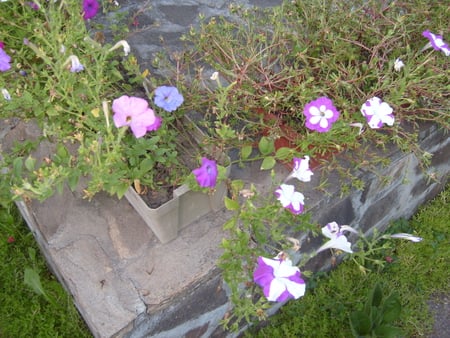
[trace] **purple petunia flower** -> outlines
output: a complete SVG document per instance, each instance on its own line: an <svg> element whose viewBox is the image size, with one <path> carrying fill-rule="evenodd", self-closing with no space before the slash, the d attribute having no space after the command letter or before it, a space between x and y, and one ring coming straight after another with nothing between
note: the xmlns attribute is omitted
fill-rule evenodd
<svg viewBox="0 0 450 338"><path fill-rule="evenodd" d="M429 30L426 30L421 34L428 39L430 43L434 50L441 51L447 56L450 56L450 48L448 44L444 42L443 37L439 35L431 33Z"/></svg>
<svg viewBox="0 0 450 338"><path fill-rule="evenodd" d="M208 159L204 157L202 159L202 164L200 168L195 169L192 171L195 176L198 183L200 187L205 188L209 187L210 188L214 188L217 182L218 170L216 161Z"/></svg>
<svg viewBox="0 0 450 338"><path fill-rule="evenodd" d="M331 128L332 124L339 118L339 113L335 107L330 99L326 97L321 97L313 101L312 101L306 105L303 112L306 118L306 127L312 130L315 130L319 132L328 132Z"/></svg>
<svg viewBox="0 0 450 338"><path fill-rule="evenodd" d="M2 45L0 49L0 71L4 72L10 69L11 69L11 64L10 66L11 58L3 49L3 42Z"/></svg>
<svg viewBox="0 0 450 338"><path fill-rule="evenodd" d="M27 2L27 5L33 9L34 10L39 10L39 5L37 3L30 1L31 2Z"/></svg>
<svg viewBox="0 0 450 338"><path fill-rule="evenodd" d="M291 299L297 299L303 296L305 292L305 283L301 276L299 268L295 266L292 266L292 262L288 259L271 259L259 256L257 260L257 267L253 274L254 282L263 288L263 292L266 298L270 301L282 302Z"/></svg>
<svg viewBox="0 0 450 338"><path fill-rule="evenodd" d="M284 208L286 208L294 214L299 214L303 212L304 208L304 196L302 193L295 191L295 187L293 185L281 184L279 188L274 192L280 202Z"/></svg>
<svg viewBox="0 0 450 338"><path fill-rule="evenodd" d="M149 108L147 101L141 98L123 95L119 98L114 100L112 105L112 109L114 113L113 118L116 127L129 126L135 137L138 138L144 136L150 126L154 125L156 121L156 117L152 109Z"/></svg>
<svg viewBox="0 0 450 338"><path fill-rule="evenodd" d="M86 20L93 18L97 13L99 8L99 4L97 0L83 0L82 6L83 8L83 18Z"/></svg>
<svg viewBox="0 0 450 338"><path fill-rule="evenodd" d="M395 120L392 107L390 107L388 103L384 102L378 97L372 97L363 104L361 108L361 112L366 119L370 127L374 129L377 129L382 127L385 122L388 126L392 126Z"/></svg>
<svg viewBox="0 0 450 338"><path fill-rule="evenodd" d="M162 123L162 118L159 116L155 115L155 120L152 124L147 126L147 131L155 131L159 129Z"/></svg>
<svg viewBox="0 0 450 338"><path fill-rule="evenodd" d="M154 101L155 105L167 111L167 112L171 112L175 110L183 103L184 99L182 95L181 95L176 87L168 86L161 86L157 88L156 87Z"/></svg>

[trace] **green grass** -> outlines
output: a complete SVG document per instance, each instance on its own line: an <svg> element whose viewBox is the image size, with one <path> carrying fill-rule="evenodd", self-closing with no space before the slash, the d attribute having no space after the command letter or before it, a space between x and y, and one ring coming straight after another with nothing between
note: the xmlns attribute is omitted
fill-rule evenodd
<svg viewBox="0 0 450 338"><path fill-rule="evenodd" d="M381 284L385 293L396 292L400 297L402 305L400 320L396 324L402 328L406 337L419 337L431 332L433 324L433 319L428 309L427 301L435 294L450 292L450 270L448 269L450 256L448 214L449 216L450 186L432 201L421 208L410 221L401 220L394 222L393 227L407 228L425 239L421 243L415 243L399 240L391 256L395 260L386 266L382 272L373 272L363 275L356 265L350 260L346 260L333 271L312 282L313 287L307 291L304 297L299 300L290 302L271 318L266 327L248 333L247 337L351 337L349 314L362 308L368 293L377 282Z"/></svg>
<svg viewBox="0 0 450 338"><path fill-rule="evenodd" d="M48 271L44 257L40 253L38 246L32 234L26 226L15 208L0 208L0 333L0 337L88 337L92 336L77 311L70 296L65 291L52 274ZM47 297L35 293L29 286L24 283L24 272L28 267L39 274L43 289Z"/></svg>

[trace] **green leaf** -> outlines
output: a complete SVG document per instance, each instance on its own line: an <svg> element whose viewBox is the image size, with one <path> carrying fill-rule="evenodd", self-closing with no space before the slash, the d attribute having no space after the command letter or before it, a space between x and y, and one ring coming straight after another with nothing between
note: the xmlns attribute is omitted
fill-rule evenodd
<svg viewBox="0 0 450 338"><path fill-rule="evenodd" d="M232 211L239 210L240 206L238 202L234 200L227 197L225 197L224 202L227 209Z"/></svg>
<svg viewBox="0 0 450 338"><path fill-rule="evenodd" d="M265 158L264 159L261 165L261 170L269 170L273 168L275 166L276 162L275 158L271 156Z"/></svg>
<svg viewBox="0 0 450 338"><path fill-rule="evenodd" d="M404 335L402 330L400 328L393 326L387 325L383 325L376 328L375 328L374 332L376 336L376 337L391 338L401 337Z"/></svg>
<svg viewBox="0 0 450 338"><path fill-rule="evenodd" d="M235 228L235 224L236 222L234 218L229 219L227 222L225 222L223 226L223 230L231 230ZM224 245L224 243L221 244ZM224 239L223 242L225 241Z"/></svg>
<svg viewBox="0 0 450 338"><path fill-rule="evenodd" d="M287 160L291 157L292 151L292 149L287 147L280 147L276 152L275 157L279 160Z"/></svg>
<svg viewBox="0 0 450 338"><path fill-rule="evenodd" d="M35 167L36 160L30 156L25 160L25 166L28 171L32 171L36 168Z"/></svg>
<svg viewBox="0 0 450 338"><path fill-rule="evenodd" d="M57 146L56 154L59 160L65 162L64 160L68 161L69 157L69 154L67 150L63 145L59 144Z"/></svg>
<svg viewBox="0 0 450 338"><path fill-rule="evenodd" d="M250 155L253 149L253 147L249 145L247 146L245 146L241 148L241 158L243 159L247 159Z"/></svg>
<svg viewBox="0 0 450 338"><path fill-rule="evenodd" d="M401 304L396 294L391 294L384 302L382 310L383 310L383 323L391 323L398 319L400 315L401 309Z"/></svg>
<svg viewBox="0 0 450 338"><path fill-rule="evenodd" d="M370 334L371 324L369 316L364 312L362 311L356 311L350 314L350 322L351 330L354 336L358 337Z"/></svg>
<svg viewBox="0 0 450 338"><path fill-rule="evenodd" d="M275 149L274 142L274 141L266 137L262 137L258 145L258 148L262 155L267 155L273 153Z"/></svg>
<svg viewBox="0 0 450 338"><path fill-rule="evenodd" d="M366 312L369 312L371 307L373 306L377 307L380 306L382 299L382 291L380 285L377 283L372 290L367 301L366 306Z"/></svg>
<svg viewBox="0 0 450 338"><path fill-rule="evenodd" d="M39 275L34 269L29 268L25 268L24 275L24 283L32 289L35 293L43 296L47 298L45 291L42 286Z"/></svg>
<svg viewBox="0 0 450 338"><path fill-rule="evenodd" d="M73 191L75 190L78 184L79 179L80 175L80 173L81 172L77 171L70 174L68 178L68 182L69 188Z"/></svg>
<svg viewBox="0 0 450 338"><path fill-rule="evenodd" d="M13 164L13 173L16 177L20 177L22 175L23 167L23 159L22 157L18 157L14 159Z"/></svg>
<svg viewBox="0 0 450 338"><path fill-rule="evenodd" d="M147 172L153 168L155 164L155 161L151 158L145 158L140 164L140 171L144 173Z"/></svg>

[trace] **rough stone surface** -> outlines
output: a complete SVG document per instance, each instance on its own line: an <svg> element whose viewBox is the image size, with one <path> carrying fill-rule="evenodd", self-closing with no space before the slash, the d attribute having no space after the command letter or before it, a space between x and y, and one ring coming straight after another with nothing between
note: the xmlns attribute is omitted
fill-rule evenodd
<svg viewBox="0 0 450 338"><path fill-rule="evenodd" d="M215 263L221 252L220 243L224 234L220 228L229 215L224 210L208 215L182 230L176 240L164 245L160 244L126 200L119 200L100 194L90 202L82 199L79 192L64 191L63 195L55 195L44 203L32 202L18 204L55 274L73 296L76 304L95 337L223 337L227 335L217 325L230 308L227 298L227 289L223 284ZM384 228L391 219L411 216L420 204L433 197L443 188L450 172L450 139L432 126L427 126L421 136L421 144L434 155L429 173L435 175L436 181L428 181L419 169L417 160L413 154L400 153L394 149L389 153L393 163L380 171L384 176L392 177L391 183L385 187L373 173L361 171L358 175L367 183L364 191L354 191L348 196L340 198L340 185L331 185L330 195L326 198L316 190L303 190L316 221L322 224L332 221L358 226L367 233L375 227ZM180 4L177 0L120 1L122 11L135 18L137 25L127 38L142 67L150 68L152 59L163 47L162 42L174 49L182 47L178 39L192 25L197 24L199 12L208 17L228 14L229 1L189 0ZM15 121L8 121L11 128L1 127L2 149L9 149L13 141L37 137L40 131L33 125L25 125ZM257 182L258 188L265 189L269 177L258 170L258 163L245 170L232 168L232 176ZM329 263L325 253L310 261L308 269L326 268ZM269 6L278 5L282 1L242 1L246 5ZM41 143L39 158L50 155L53 149L51 144ZM307 244L305 240L303 248L312 250L321 243L320 239L313 239ZM316 186L320 178L316 172L310 187ZM278 304L268 311L273 314L282 304ZM329 182L338 182L336 177L330 175Z"/></svg>

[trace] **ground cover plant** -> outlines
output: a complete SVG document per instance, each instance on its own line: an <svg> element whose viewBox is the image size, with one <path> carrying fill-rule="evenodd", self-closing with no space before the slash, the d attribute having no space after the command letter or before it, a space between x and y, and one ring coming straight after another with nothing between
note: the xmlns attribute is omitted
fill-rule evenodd
<svg viewBox="0 0 450 338"><path fill-rule="evenodd" d="M17 119L38 125L42 132L41 136L15 145L10 149L3 149L2 166L11 168L3 173L5 198L31 198L44 200L67 185L72 189L78 186L81 178L89 178L83 189L85 198L91 199L98 191L105 191L120 198L131 185L146 190L167 190L180 185L205 155L212 161L214 154L204 152L189 134L189 123L183 120L183 94L173 85L173 81L165 82L161 79L155 79L143 86L145 74L140 71L135 57L130 54L130 47L125 39L105 42L101 28L90 21L99 10L99 1L87 1L48 1L42 2L8 1L0 4L4 14L1 19L1 58L2 64L0 82L4 99L0 100L0 107L5 124L11 124L10 129L14 128ZM43 160L33 155L33 150L42 142L48 142L54 147Z"/></svg>
<svg viewBox="0 0 450 338"><path fill-rule="evenodd" d="M450 117L446 108L449 103L448 44L442 44L446 49L437 53L423 47L428 43L429 30L445 32L449 16L448 6L442 1L435 1L432 6L426 1L401 2L359 1L311 1L286 1L280 6L268 10L250 9L236 5L230 9L238 16L233 22L224 18L204 19L198 29L194 28L183 38L194 46L192 54L179 57L178 69L183 69L183 57L192 71L187 78L188 104L202 102L199 106L206 107L205 118L202 122L212 133L212 144L241 149L241 159L247 160L251 151L262 137L275 145L269 153L262 153L263 158L271 157L262 167L269 168L274 165L273 158L289 161L298 154L310 156L312 160L334 169L340 166L329 156L320 156L348 149L353 150L344 154L351 160L356 148L368 158L372 153L370 145L381 147L391 141L407 151L415 151L426 164L429 158L416 147L417 129L419 121L435 121L448 130ZM376 163L385 159L375 156L367 162ZM355 156L354 165L361 165L360 159Z"/></svg>

